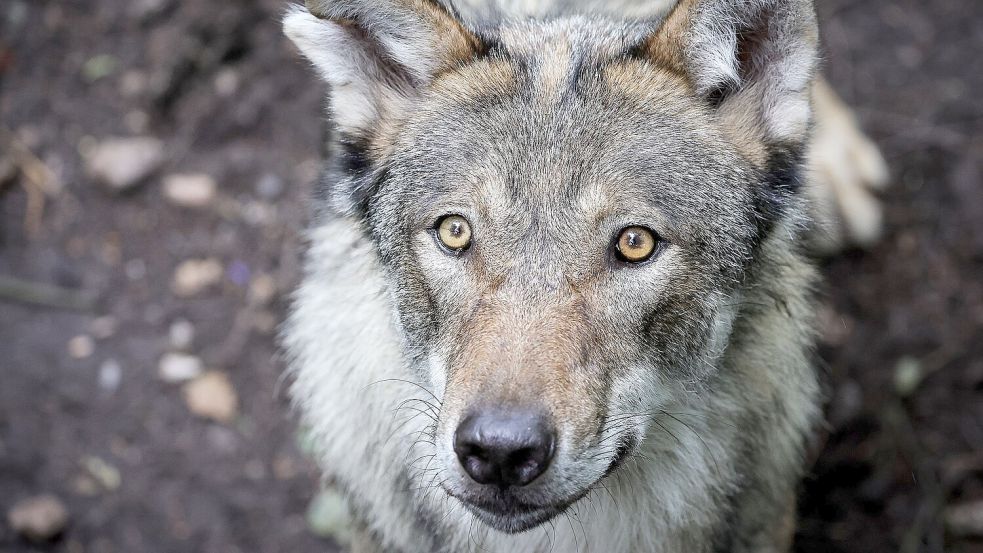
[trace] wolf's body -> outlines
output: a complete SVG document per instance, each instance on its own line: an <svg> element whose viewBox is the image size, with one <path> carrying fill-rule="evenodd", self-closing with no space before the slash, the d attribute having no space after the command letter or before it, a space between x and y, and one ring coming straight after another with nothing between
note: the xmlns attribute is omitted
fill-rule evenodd
<svg viewBox="0 0 983 553"><path fill-rule="evenodd" d="M492 39L456 28L455 16L424 0L383 2L307 2L318 18L300 10L287 17L288 33L333 85L332 116L337 124L327 200L309 234L308 267L283 338L291 359L292 393L317 446L321 467L349 501L356 527L356 552L432 553L638 552L787 551L794 526L794 497L806 446L820 415L820 385L811 358L815 273L801 251L804 205L793 173L808 148L821 151L813 167L835 166L837 175L812 185L820 198L835 186L860 189L881 179L879 157L833 100L816 101L817 119L838 118L829 145L811 143L809 107L815 36L804 37L803 58L788 66L777 84L756 73L753 94L720 92L709 112L687 98L709 93L698 81L708 75L686 65L689 84L630 61L607 64L610 33L627 42L650 31L699 22L702 12L671 15L672 1L457 1L463 22L495 27L504 62L475 44ZM550 469L518 496L525 504L564 498L559 514L528 528L483 519L456 497L472 497L473 486L457 465L448 438L467 410L477 404L544 405L558 429L558 451ZM665 249L649 266L598 270L605 257L592 255L590 215L655 205L668 209ZM474 213L476 246L467 261L443 255L407 222L446 197L457 212ZM765 0L729 10L800 10L765 34L812 32L811 8L806 2ZM626 185L628 200L609 184L624 172L648 177L659 194L648 200L645 184ZM630 120L635 116L679 120L636 140ZM672 46L656 35L644 56L686 66ZM528 238L555 227L565 233L548 242L524 243L493 222ZM469 61L450 65L417 49L422 45ZM760 199L737 183L768 181ZM346 60L336 49L373 43ZM684 9L713 9L724 0L703 0ZM389 64L399 64L401 85L392 85ZM799 47L799 37L765 37L789 41L782 53ZM877 208L856 207L861 226ZM411 24L430 22L422 43ZM657 165L634 166L632 160L661 158ZM618 22L635 18L648 22L642 29ZM594 101L614 89L619 102Z"/></svg>

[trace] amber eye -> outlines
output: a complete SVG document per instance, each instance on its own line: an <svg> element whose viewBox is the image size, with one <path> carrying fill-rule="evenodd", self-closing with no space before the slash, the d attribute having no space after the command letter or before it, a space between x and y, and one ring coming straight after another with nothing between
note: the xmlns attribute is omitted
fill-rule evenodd
<svg viewBox="0 0 983 553"><path fill-rule="evenodd" d="M438 240L447 248L453 252L458 253L462 252L468 248L471 244L472 236L472 231L469 222L463 217L459 215L448 215L439 221L436 230Z"/></svg>
<svg viewBox="0 0 983 553"><path fill-rule="evenodd" d="M657 249L658 243L657 235L649 229L638 226L633 226L625 228L621 231L615 244L615 248L618 256L622 261L630 263L640 263L649 260Z"/></svg>

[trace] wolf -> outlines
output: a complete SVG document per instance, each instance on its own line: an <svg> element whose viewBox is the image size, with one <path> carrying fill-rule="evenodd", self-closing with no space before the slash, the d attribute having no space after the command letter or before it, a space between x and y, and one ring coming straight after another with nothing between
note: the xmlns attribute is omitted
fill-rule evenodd
<svg viewBox="0 0 983 553"><path fill-rule="evenodd" d="M824 239L835 246L877 239L879 209L871 192L887 178L882 158L817 72L818 31L810 0L550 1L309 0L286 14L284 30L329 86L327 161L316 196L303 277L282 334L294 399L328 483L344 493L351 515L355 553L787 552L794 532L795 493L821 413L821 388L813 357L817 275L808 253L817 230L808 221L827 218L840 235Z"/></svg>

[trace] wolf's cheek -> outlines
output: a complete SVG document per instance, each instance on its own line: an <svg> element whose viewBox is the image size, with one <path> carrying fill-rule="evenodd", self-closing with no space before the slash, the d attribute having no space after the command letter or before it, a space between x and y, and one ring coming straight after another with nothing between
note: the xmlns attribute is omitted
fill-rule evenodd
<svg viewBox="0 0 983 553"><path fill-rule="evenodd" d="M668 354L684 347L683 343L707 310L703 298L713 293L713 282L706 277L707 269L680 247L671 244L656 260L643 267L617 269L598 281L592 290L584 292L593 296L593 302L597 307L594 318L605 352L610 370L621 371L619 367L646 366L651 370L666 372L672 368L667 364Z"/></svg>
<svg viewBox="0 0 983 553"><path fill-rule="evenodd" d="M470 272L464 266L462 260L439 251L430 232L421 231L404 243L392 249L399 252L396 261L386 266L390 284L389 289L394 298L395 310L394 315L410 356L418 362L426 366L437 365L432 359L444 359L453 348L453 338L448 331L476 301L475 284Z"/></svg>

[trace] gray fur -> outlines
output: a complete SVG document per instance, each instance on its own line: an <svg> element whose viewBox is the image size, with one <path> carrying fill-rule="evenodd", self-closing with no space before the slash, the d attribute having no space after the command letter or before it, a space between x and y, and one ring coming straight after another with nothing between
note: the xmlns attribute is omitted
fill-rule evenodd
<svg viewBox="0 0 983 553"><path fill-rule="evenodd" d="M346 493L361 528L358 551L431 552L637 552L784 551L788 544L780 521L789 516L805 444L818 417L818 383L811 359L814 272L797 247L802 209L797 173L808 138L808 89L815 67L814 15L809 3L796 0L699 1L679 42L681 74L645 57L643 46L665 28L668 7L657 2L597 10L601 4L502 2L485 10L460 2L461 16L440 10L436 27L426 0L384 2L309 2L324 20L296 10L286 18L287 31L333 87L332 116L339 121L328 175L334 201L310 231L306 273L284 333L296 403L314 435L322 468ZM451 436L464 411L478 400L500 404L541 403L561 432L556 459L545 474L527 487L509 492L510 501L543 507L551 521L481 514L469 502L485 494L471 485L451 452ZM611 238L630 224L651 227L666 240L662 251L648 265L623 266L611 258ZM465 215L473 225L475 245L460 257L438 248L431 231L441 215ZM439 27L475 49L466 57L434 33ZM737 35L751 30L757 40L741 45Z"/></svg>

